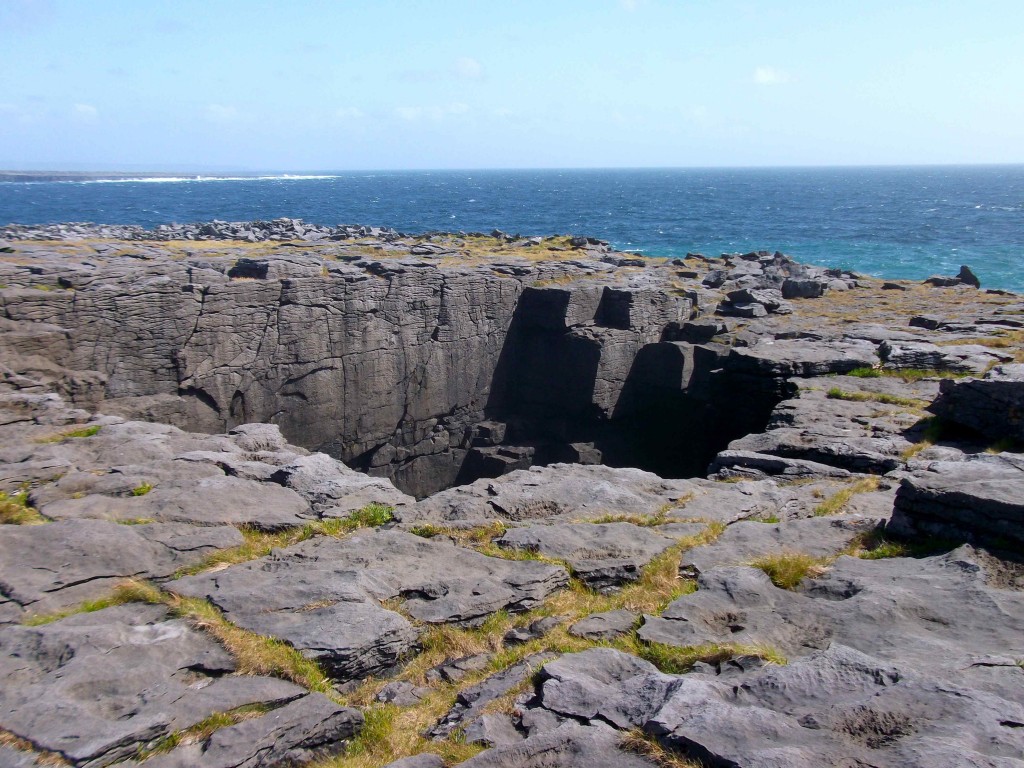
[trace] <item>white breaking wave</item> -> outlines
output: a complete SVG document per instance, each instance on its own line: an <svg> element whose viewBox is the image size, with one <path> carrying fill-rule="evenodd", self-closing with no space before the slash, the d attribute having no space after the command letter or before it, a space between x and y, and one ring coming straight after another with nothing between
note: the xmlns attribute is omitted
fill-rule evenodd
<svg viewBox="0 0 1024 768"><path fill-rule="evenodd" d="M335 175L312 175L282 174L280 175L252 176L205 176L161 177L142 177L107 179L96 179L67 181L62 183L83 184L139 183L177 183L200 182L241 181L283 180L316 180L341 178Z"/></svg>

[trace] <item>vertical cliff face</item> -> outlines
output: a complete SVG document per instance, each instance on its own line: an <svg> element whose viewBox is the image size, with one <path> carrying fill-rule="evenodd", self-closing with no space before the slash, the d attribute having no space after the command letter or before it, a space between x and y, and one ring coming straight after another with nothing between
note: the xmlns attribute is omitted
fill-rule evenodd
<svg viewBox="0 0 1024 768"><path fill-rule="evenodd" d="M665 262L634 262L586 250L571 260L413 258L408 253L376 260L281 248L260 257L190 252L122 244L56 258L37 245L28 264L4 263L0 268L9 287L0 293L2 314L19 332L4 339L8 353L29 367L50 366L64 392L81 404L122 415L168 422L193 431L221 432L246 422L275 422L292 443L328 453L363 471L393 479L400 488L421 497L451 485L539 463L566 461L642 466L672 476L700 473L717 450L765 418L780 394L749 389L741 408L725 407L730 385L712 374L722 368L722 350L678 340L681 328L697 311L698 293L673 282L676 273Z"/></svg>

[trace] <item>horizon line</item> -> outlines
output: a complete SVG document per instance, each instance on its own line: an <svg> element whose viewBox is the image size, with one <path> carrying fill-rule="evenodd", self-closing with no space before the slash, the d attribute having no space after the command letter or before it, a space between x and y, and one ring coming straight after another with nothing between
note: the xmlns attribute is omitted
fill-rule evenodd
<svg viewBox="0 0 1024 768"><path fill-rule="evenodd" d="M722 170L819 170L951 168L1016 167L1024 166L1024 161L1000 162L896 163L833 164L742 165L588 166L472 167L402 168L333 168L301 169L217 167L197 168L184 170L184 166L147 167L143 166L129 166L82 169L37 168L27 169L0 168L0 175L33 174L63 174L74 175L119 174L164 175L175 174L218 175L227 173L250 175L283 174L297 176L323 174L364 173L491 172L586 171L666 171L676 170L697 171Z"/></svg>

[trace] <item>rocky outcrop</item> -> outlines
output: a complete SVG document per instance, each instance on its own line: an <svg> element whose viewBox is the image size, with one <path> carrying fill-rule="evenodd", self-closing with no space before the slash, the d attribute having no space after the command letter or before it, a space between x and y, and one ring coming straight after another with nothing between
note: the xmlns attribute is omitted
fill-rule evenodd
<svg viewBox="0 0 1024 768"><path fill-rule="evenodd" d="M1014 296L900 283L895 293L871 278L799 265L772 252L649 261L586 237L524 238L503 233L409 236L383 229L325 228L280 221L174 226L152 232L79 226L0 230L11 244L0 260L0 765L64 761L77 766L284 766L319 761L347 748L361 762L427 768L462 760L470 766L653 766L683 759L754 768L830 764L906 766L1021 764L1024 617L1019 455L1012 450L1021 305Z"/></svg>
<svg viewBox="0 0 1024 768"><path fill-rule="evenodd" d="M931 411L948 421L973 430L993 441L1004 440L1024 442L1024 364L998 365L979 379L946 380L941 383L940 395L930 407Z"/></svg>

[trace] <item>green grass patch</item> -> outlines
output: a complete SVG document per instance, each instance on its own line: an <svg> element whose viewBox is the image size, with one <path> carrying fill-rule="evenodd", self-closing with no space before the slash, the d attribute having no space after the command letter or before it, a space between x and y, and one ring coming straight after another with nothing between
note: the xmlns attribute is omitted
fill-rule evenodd
<svg viewBox="0 0 1024 768"><path fill-rule="evenodd" d="M17 525L36 525L48 522L37 510L29 505L27 492L23 491L12 495L0 491L0 524Z"/></svg>
<svg viewBox="0 0 1024 768"><path fill-rule="evenodd" d="M245 562L268 555L272 550L293 545L317 536L328 536L337 537L365 527L374 527L385 524L393 519L392 508L378 504L370 504L346 518L333 518L316 521L275 533L266 533L247 527L239 527L245 543L235 547L212 553L197 563L179 570L174 577L197 574L213 568Z"/></svg>
<svg viewBox="0 0 1024 768"><path fill-rule="evenodd" d="M144 482L131 490L130 494L134 497L144 496L153 490L153 485L147 482Z"/></svg>
<svg viewBox="0 0 1024 768"><path fill-rule="evenodd" d="M952 540L928 536L912 540L887 536L880 529L859 534L846 549L844 553L864 559L872 560L899 557L907 557L922 558L944 553L956 548L961 543Z"/></svg>
<svg viewBox="0 0 1024 768"><path fill-rule="evenodd" d="M635 641L629 651L653 664L661 671L667 674L684 674L691 671L695 663L718 664L734 657L746 655L759 657L769 663L783 665L787 663L786 657L774 649L767 646L726 643L722 644L714 643L681 647L658 643L646 643Z"/></svg>
<svg viewBox="0 0 1024 768"><path fill-rule="evenodd" d="M757 522L769 524L773 524L781 522L781 520L778 515L771 514L754 518L750 518L752 522Z"/></svg>
<svg viewBox="0 0 1024 768"><path fill-rule="evenodd" d="M205 742L215 732L223 728L235 725L245 720L260 716L273 709L265 704L249 704L224 712L215 712L189 728L174 732L163 738L152 747L139 753L135 758L142 761L156 754L168 752L179 746L184 744Z"/></svg>
<svg viewBox="0 0 1024 768"><path fill-rule="evenodd" d="M859 378L878 378L882 376L881 370L871 367L859 367L845 374L846 375Z"/></svg>
<svg viewBox="0 0 1024 768"><path fill-rule="evenodd" d="M187 619L194 625L216 638L234 657L237 667L236 672L242 674L275 676L293 682L313 691L333 695L333 688L329 678L315 661L306 658L298 651L283 641L249 632L230 623L214 605L203 599L170 595L163 600L177 616Z"/></svg>
<svg viewBox="0 0 1024 768"><path fill-rule="evenodd" d="M912 383L927 379L931 379L938 378L943 379L947 378L951 379L967 377L972 375L971 373L934 369L914 369L910 368L900 369L892 369L882 368L880 372L882 376L900 379L907 383Z"/></svg>
<svg viewBox="0 0 1024 768"><path fill-rule="evenodd" d="M26 617L21 623L28 626L39 626L51 623L71 615L94 612L114 606L128 603L139 602L154 604L163 602L164 598L161 592L149 583L131 580L123 583L115 587L111 594L101 598L84 602L72 608L46 614L37 614Z"/></svg>
<svg viewBox="0 0 1024 768"><path fill-rule="evenodd" d="M52 443L58 443L66 440L92 437L100 431L101 427L98 425L91 426L64 432L50 436L37 439L35 442L43 444Z"/></svg>
<svg viewBox="0 0 1024 768"><path fill-rule="evenodd" d="M927 404L920 400L883 393L848 392L838 387L831 387L826 394L827 398L858 402L875 402L885 404L909 407L920 408Z"/></svg>

